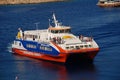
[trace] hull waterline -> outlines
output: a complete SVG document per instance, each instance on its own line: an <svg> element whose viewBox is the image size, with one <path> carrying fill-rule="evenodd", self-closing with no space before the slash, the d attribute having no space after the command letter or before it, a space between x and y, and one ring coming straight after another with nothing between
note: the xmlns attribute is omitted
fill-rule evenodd
<svg viewBox="0 0 120 80"><path fill-rule="evenodd" d="M13 48L12 51L14 54L18 54L19 55L28 57L38 59L49 61L61 63L67 63L82 62L92 62L94 58L97 54L99 50L100 49L96 49L95 51L84 52L70 53L61 53L57 56L45 55L47 54L32 52L24 50L20 50L20 49Z"/></svg>

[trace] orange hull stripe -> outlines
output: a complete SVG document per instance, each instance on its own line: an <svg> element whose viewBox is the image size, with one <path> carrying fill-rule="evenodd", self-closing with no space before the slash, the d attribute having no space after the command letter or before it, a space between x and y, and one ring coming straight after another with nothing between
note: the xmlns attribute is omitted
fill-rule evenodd
<svg viewBox="0 0 120 80"><path fill-rule="evenodd" d="M21 50L13 48L12 51L17 54L24 56L31 57L33 58L46 60L58 62L65 63L66 61L66 55L52 56L44 54L33 52L27 51L25 50Z"/></svg>
<svg viewBox="0 0 120 80"><path fill-rule="evenodd" d="M87 48L89 49L84 49L72 50L68 50L67 53L79 53L90 52L95 51L99 51L99 48Z"/></svg>

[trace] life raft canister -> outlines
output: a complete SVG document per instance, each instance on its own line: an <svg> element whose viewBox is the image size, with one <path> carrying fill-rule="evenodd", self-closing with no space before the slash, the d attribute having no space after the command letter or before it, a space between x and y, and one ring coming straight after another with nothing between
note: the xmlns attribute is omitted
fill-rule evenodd
<svg viewBox="0 0 120 80"><path fill-rule="evenodd" d="M67 35L65 36L61 37L64 39L74 38L72 36Z"/></svg>

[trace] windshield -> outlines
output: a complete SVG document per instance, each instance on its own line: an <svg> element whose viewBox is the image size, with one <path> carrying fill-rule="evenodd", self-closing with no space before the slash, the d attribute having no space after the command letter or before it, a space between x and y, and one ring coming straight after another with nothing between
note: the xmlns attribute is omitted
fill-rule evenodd
<svg viewBox="0 0 120 80"><path fill-rule="evenodd" d="M61 30L51 30L51 33L70 33L72 31L69 29L65 29Z"/></svg>

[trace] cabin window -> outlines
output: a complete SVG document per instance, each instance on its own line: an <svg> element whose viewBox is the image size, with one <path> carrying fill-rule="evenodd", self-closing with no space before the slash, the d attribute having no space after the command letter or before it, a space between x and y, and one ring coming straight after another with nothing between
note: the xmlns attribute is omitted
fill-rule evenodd
<svg viewBox="0 0 120 80"><path fill-rule="evenodd" d="M70 49L74 49L74 46L71 46Z"/></svg>
<svg viewBox="0 0 120 80"><path fill-rule="evenodd" d="M19 43L19 46L21 46L21 43Z"/></svg>
<svg viewBox="0 0 120 80"><path fill-rule="evenodd" d="M17 45L17 41L14 41L14 44Z"/></svg>
<svg viewBox="0 0 120 80"><path fill-rule="evenodd" d="M85 45L86 49L88 46L89 45Z"/></svg>
<svg viewBox="0 0 120 80"><path fill-rule="evenodd" d="M33 35L34 38L37 38L37 35Z"/></svg>
<svg viewBox="0 0 120 80"><path fill-rule="evenodd" d="M26 35L23 37L27 38L31 38L36 39L37 37L37 35Z"/></svg>
<svg viewBox="0 0 120 80"><path fill-rule="evenodd" d="M83 48L83 45L80 45L80 48Z"/></svg>
<svg viewBox="0 0 120 80"><path fill-rule="evenodd" d="M90 44L89 47L92 47Z"/></svg>
<svg viewBox="0 0 120 80"><path fill-rule="evenodd" d="M33 38L33 35L29 35L29 38Z"/></svg>
<svg viewBox="0 0 120 80"><path fill-rule="evenodd" d="M32 39L33 37L33 40L37 39L37 35L33 35Z"/></svg>
<svg viewBox="0 0 120 80"><path fill-rule="evenodd" d="M66 49L69 49L69 47L66 47Z"/></svg>
<svg viewBox="0 0 120 80"><path fill-rule="evenodd" d="M80 49L80 47L78 46L76 46L76 49Z"/></svg>

